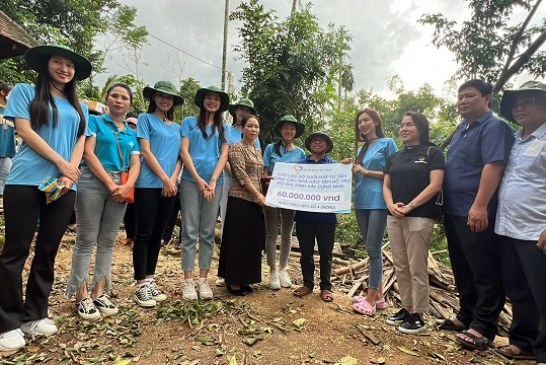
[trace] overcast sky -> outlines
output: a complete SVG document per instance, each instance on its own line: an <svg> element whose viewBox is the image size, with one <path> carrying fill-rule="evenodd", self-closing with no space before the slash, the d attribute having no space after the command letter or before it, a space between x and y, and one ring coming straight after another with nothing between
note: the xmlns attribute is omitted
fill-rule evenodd
<svg viewBox="0 0 546 365"><path fill-rule="evenodd" d="M443 84L457 69L451 53L444 49L437 49L431 44L432 28L416 22L425 13L442 13L451 19L461 20L469 18L469 12L462 0L314 0L312 10L323 28L329 23L345 26L352 38L349 62L354 66L355 90L371 88L381 94L386 94L388 79L398 73L407 89L415 89L425 83L432 85L439 94L453 98ZM146 83L152 84L159 80L166 79L176 83L179 78L193 77L203 86L220 85L221 74L224 10L224 0L120 0L121 3L136 7L138 11L137 24L146 26L151 35L142 53L140 72ZM238 23L229 22L227 69L234 74L236 91L239 91L241 74L244 65L232 48L239 40L237 30ZM266 8L275 10L280 19L287 17L291 11L292 0L261 0ZM126 74L120 64L120 54L114 52L106 64L111 74ZM206 62L202 62L175 50L154 37L172 45ZM230 11L236 10L240 0L230 0ZM98 79L102 83L106 77L102 74Z"/></svg>

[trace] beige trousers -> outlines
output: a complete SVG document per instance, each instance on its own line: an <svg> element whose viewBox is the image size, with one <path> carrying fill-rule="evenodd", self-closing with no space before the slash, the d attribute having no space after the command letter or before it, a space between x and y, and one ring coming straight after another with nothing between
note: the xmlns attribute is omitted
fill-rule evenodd
<svg viewBox="0 0 546 365"><path fill-rule="evenodd" d="M429 309L429 294L428 259L429 249L434 223L434 219L419 217L406 217L399 219L392 216L388 216L387 223L387 228L394 264L396 276L399 288L402 306L407 307L413 307L413 311L417 313L426 313Z"/></svg>

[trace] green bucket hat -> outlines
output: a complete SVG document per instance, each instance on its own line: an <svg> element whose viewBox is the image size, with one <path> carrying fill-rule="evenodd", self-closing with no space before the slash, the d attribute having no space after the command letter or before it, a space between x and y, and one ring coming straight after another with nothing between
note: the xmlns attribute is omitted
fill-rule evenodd
<svg viewBox="0 0 546 365"><path fill-rule="evenodd" d="M174 84L168 81L159 81L152 87L146 86L143 90L143 95L146 99L151 100L155 92L161 92L161 93L173 96L173 102L174 100L173 106L181 105L184 103L184 99L179 95Z"/></svg>
<svg viewBox="0 0 546 365"><path fill-rule="evenodd" d="M195 96L195 100L194 101L196 106L203 109L203 101L205 97L209 92L213 92L219 94L221 101L220 111L223 112L229 109L229 98L228 94L223 91L219 88L215 86L210 86L206 88L202 88L198 90Z"/></svg>
<svg viewBox="0 0 546 365"><path fill-rule="evenodd" d="M506 89L503 93L501 102L500 115L512 122L516 123L515 118L514 120L512 113L512 109L516 98L520 93L532 91L543 93L546 97L546 84L542 83L538 81L527 81L521 85L519 89Z"/></svg>
<svg viewBox="0 0 546 365"><path fill-rule="evenodd" d="M235 113L238 106L244 106L252 110L252 115L257 115L257 111L254 107L254 103L250 99L246 98L241 98L234 104L230 104L229 107L229 113L233 118L233 119L237 118Z"/></svg>
<svg viewBox="0 0 546 365"><path fill-rule="evenodd" d="M85 58L66 46L62 45L40 45L42 46L37 46L30 49L26 52L24 57L27 64L30 68L39 73L47 69L47 62L51 56L56 55L69 59L74 63L76 80L84 80L90 76L92 69L91 63Z"/></svg>
<svg viewBox="0 0 546 365"><path fill-rule="evenodd" d="M305 146L310 152L311 150L311 143L314 138L318 136L322 137L327 141L328 147L325 152L326 154L332 151L333 147L333 142L329 136L323 132L315 132L308 136L305 141Z"/></svg>
<svg viewBox="0 0 546 365"><path fill-rule="evenodd" d="M287 122L293 123L296 127L296 134L294 138L298 138L303 135L303 134L305 130L305 125L302 123L297 121L295 117L292 115L285 115L278 121L274 128L275 133L279 136L282 137L281 130L284 123Z"/></svg>

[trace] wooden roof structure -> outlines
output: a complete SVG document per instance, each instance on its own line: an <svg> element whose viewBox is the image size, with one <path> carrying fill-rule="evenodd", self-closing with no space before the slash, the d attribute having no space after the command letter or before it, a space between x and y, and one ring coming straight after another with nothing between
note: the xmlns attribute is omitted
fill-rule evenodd
<svg viewBox="0 0 546 365"><path fill-rule="evenodd" d="M22 55L26 52L26 50L38 44L38 42L31 37L23 28L0 10L0 59L15 57Z"/></svg>

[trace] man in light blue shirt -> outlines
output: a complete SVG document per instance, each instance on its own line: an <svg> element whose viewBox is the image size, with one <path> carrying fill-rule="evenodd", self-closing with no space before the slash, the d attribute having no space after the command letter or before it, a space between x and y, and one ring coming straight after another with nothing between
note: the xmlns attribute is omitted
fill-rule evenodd
<svg viewBox="0 0 546 365"><path fill-rule="evenodd" d="M501 115L522 127L516 137L499 191L495 230L500 237L500 247L504 287L505 291L513 306L513 319L510 331L510 345L502 347L498 350L507 357L514 359L523 355L532 358L536 357L537 363L546 364L546 146L546 84L535 81L523 83L518 90L504 90L501 106Z"/></svg>

